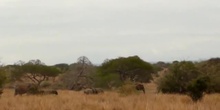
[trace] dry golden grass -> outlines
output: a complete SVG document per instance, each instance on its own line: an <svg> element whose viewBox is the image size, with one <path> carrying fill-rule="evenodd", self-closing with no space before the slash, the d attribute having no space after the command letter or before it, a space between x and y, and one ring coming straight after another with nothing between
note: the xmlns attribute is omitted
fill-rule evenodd
<svg viewBox="0 0 220 110"><path fill-rule="evenodd" d="M133 95L127 96L121 96L115 92L107 92L103 94L95 95L86 95L81 92L67 91L68 90L58 91L60 95L53 95L35 96L31 95L15 96L13 95L14 91L12 90L6 89L2 95L0 99L0 110L220 110L220 94L206 95L202 101L196 103L192 102L190 98L186 96L182 95L176 95L158 94L151 92L144 94Z"/></svg>

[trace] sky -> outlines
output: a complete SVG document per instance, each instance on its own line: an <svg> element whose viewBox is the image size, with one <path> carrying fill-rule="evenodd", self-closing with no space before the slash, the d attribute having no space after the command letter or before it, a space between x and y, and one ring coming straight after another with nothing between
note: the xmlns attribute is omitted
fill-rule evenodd
<svg viewBox="0 0 220 110"><path fill-rule="evenodd" d="M142 59L148 62L183 60L195 60L193 61L203 60L215 57L220 57L220 0L0 0L0 62L3 64L13 64L21 60L26 62L35 59L39 59L46 64L51 65L61 63L66 63L70 64L76 62L80 56L85 56L94 64L100 64L106 59L112 59L120 57L125 57L137 55Z"/></svg>

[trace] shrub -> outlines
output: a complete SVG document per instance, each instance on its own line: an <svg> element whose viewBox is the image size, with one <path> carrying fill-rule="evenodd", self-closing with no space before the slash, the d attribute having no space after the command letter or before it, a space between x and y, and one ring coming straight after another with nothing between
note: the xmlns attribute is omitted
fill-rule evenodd
<svg viewBox="0 0 220 110"><path fill-rule="evenodd" d="M212 58L206 61L203 61L197 64L199 68L200 71L204 73L202 74L208 75L210 78L210 82L208 84L207 92L210 93L220 93L220 58Z"/></svg>
<svg viewBox="0 0 220 110"><path fill-rule="evenodd" d="M0 69L0 88L2 88L4 83L5 83L6 79L6 75L4 70L1 66Z"/></svg>
<svg viewBox="0 0 220 110"><path fill-rule="evenodd" d="M181 62L175 62L169 67L169 71L168 72L163 75L165 76L160 77L156 82L158 86L158 91L165 93L183 93L183 94L187 92L187 87L188 85L192 80L197 78L200 74L200 73L193 63L189 61L183 61Z"/></svg>
<svg viewBox="0 0 220 110"><path fill-rule="evenodd" d="M108 89L111 89L111 87L118 87L122 85L122 81L119 79L119 75L117 74L100 73L97 73L93 76L95 80L94 81L95 86L94 84L95 88L96 87Z"/></svg>
<svg viewBox="0 0 220 110"><path fill-rule="evenodd" d="M208 84L208 83L210 80L208 76L201 76L203 77L198 77L198 78L192 81L191 82L188 86L187 88L188 92L188 94L191 98L192 100L196 102L197 101L201 100L203 97L203 93L207 90Z"/></svg>

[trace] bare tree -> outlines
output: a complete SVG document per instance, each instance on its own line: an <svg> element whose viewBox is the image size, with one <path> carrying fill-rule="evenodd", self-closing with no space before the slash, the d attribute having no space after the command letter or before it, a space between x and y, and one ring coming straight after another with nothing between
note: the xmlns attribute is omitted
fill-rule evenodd
<svg viewBox="0 0 220 110"><path fill-rule="evenodd" d="M75 90L80 90L84 88L92 86L93 78L91 76L92 73L94 73L94 67L87 57L83 56L82 56L78 58L77 63L71 64L68 72L64 74L63 78L62 76L62 81L64 82L68 89Z"/></svg>

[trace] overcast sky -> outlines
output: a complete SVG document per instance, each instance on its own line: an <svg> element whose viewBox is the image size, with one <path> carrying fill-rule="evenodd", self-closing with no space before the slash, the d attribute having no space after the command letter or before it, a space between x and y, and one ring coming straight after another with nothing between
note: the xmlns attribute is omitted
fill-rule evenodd
<svg viewBox="0 0 220 110"><path fill-rule="evenodd" d="M89 58L92 63L97 64L101 64L105 59L109 59L137 55L144 60L148 62L182 60L199 60L208 59L212 57L220 57L220 0L0 0L0 62L4 64L12 64L20 60L27 62L32 59L39 59L48 65L60 63L72 63L76 62L78 57L85 56Z"/></svg>

